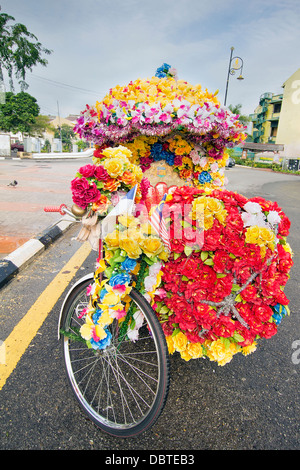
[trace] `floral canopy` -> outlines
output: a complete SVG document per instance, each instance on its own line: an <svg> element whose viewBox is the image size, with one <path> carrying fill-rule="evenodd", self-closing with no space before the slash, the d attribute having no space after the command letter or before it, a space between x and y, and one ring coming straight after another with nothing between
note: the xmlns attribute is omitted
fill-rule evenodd
<svg viewBox="0 0 300 470"><path fill-rule="evenodd" d="M220 104L215 93L210 93L199 84L194 86L183 80L178 80L175 69L164 63L151 79L138 79L122 87L118 85L110 90L101 102L97 102L95 106L87 106L78 120L75 130L81 137L93 142L96 146L95 157L99 156L104 148L124 145L132 151L132 162L138 164L144 172L149 169L152 163L163 160L175 170L183 181L195 185L213 184L218 187L224 185L224 168L228 156L225 150L245 140L244 129L237 116Z"/></svg>

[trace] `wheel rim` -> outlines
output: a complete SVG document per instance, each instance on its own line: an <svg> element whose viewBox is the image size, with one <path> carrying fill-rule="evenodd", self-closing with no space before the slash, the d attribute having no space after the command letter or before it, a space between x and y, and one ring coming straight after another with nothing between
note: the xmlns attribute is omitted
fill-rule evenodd
<svg viewBox="0 0 300 470"><path fill-rule="evenodd" d="M110 326L112 337L111 344L106 349L97 351L87 348L85 343L71 341L65 336L64 341L64 353L67 373L74 392L81 405L96 424L109 429L122 430L132 429L147 419L159 399L159 387L161 371L161 360L155 332L148 314L145 312L143 325L139 331L139 339L134 342L123 339L119 341L119 327L117 319ZM73 302L67 321L67 326L71 332L79 328L84 321L78 317L79 312L88 304L87 294L83 293Z"/></svg>

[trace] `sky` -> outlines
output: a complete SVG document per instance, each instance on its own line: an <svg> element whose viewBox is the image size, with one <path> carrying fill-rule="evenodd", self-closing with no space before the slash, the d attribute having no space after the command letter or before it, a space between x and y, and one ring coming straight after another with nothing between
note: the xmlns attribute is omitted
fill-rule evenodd
<svg viewBox="0 0 300 470"><path fill-rule="evenodd" d="M233 57L240 57L243 62L243 80L237 80L239 73L230 76L228 90L227 105L242 104L242 114L253 113L258 103L260 95L266 92L283 93L282 85L300 66L300 0L93 0L0 0L1 12L13 16L16 22L24 24L31 33L35 34L44 47L53 51L47 58L48 66L36 66L27 74L28 92L37 99L41 114L66 117L70 114L79 114L87 104L92 105L101 100L110 89L117 85L125 86L132 80L154 76L157 68L165 62L177 69L178 77L194 85L199 83L211 93L219 89L218 98L223 105L230 57L230 48L234 46ZM9 91L8 80L5 91ZM16 83L16 92L20 91Z"/></svg>

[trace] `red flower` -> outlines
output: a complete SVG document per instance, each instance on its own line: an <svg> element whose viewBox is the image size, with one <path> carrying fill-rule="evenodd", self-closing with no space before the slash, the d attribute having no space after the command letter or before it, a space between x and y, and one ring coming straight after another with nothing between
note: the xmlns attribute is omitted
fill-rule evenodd
<svg viewBox="0 0 300 470"><path fill-rule="evenodd" d="M101 194L97 188L96 184L94 183L89 184L89 183L85 177L80 178L77 177L71 181L72 198L74 203L80 207L84 209L88 206L88 204L97 200L100 198Z"/></svg>
<svg viewBox="0 0 300 470"><path fill-rule="evenodd" d="M258 296L258 292L255 286L249 284L242 290L240 294L243 299L244 300L248 302L253 302L257 301Z"/></svg>
<svg viewBox="0 0 300 470"><path fill-rule="evenodd" d="M95 172L94 170L95 177L97 180L102 181L106 181L109 179L109 175L107 171L103 166L99 165L100 166L95 166Z"/></svg>
<svg viewBox="0 0 300 470"><path fill-rule="evenodd" d="M277 332L277 328L276 324L272 322L273 323L265 323L262 328L260 332L260 336L264 338L268 339L275 335Z"/></svg>
<svg viewBox="0 0 300 470"><path fill-rule="evenodd" d="M88 164L84 166L80 168L79 168L78 172L83 176L86 178L94 176L95 166L90 164Z"/></svg>
<svg viewBox="0 0 300 470"><path fill-rule="evenodd" d="M224 337L228 338L233 336L235 329L235 323L232 319L227 316L221 315L216 321L213 326L212 332L216 335L220 337Z"/></svg>
<svg viewBox="0 0 300 470"><path fill-rule="evenodd" d="M214 270L218 273L223 273L232 269L235 260L230 257L228 252L224 250L217 250L215 253L213 261L214 261Z"/></svg>
<svg viewBox="0 0 300 470"><path fill-rule="evenodd" d="M201 302L197 302L195 306L194 311L195 317L197 321L202 327L203 328L209 330L217 319L216 310L215 310L210 306L205 304L201 304Z"/></svg>

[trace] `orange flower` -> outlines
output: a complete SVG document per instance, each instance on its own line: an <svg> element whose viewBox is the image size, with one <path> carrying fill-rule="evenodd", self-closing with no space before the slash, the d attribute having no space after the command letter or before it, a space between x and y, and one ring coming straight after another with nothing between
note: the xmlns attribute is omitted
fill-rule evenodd
<svg viewBox="0 0 300 470"><path fill-rule="evenodd" d="M104 189L109 191L112 192L116 191L119 187L121 183L120 181L112 178L110 178L105 182Z"/></svg>
<svg viewBox="0 0 300 470"><path fill-rule="evenodd" d="M129 171L125 171L122 176L121 179L122 182L127 185L133 187L135 183L135 179L134 175L130 172Z"/></svg>
<svg viewBox="0 0 300 470"><path fill-rule="evenodd" d="M180 170L179 174L182 179L187 179L191 177L192 173L192 171L188 169L183 169L181 170Z"/></svg>
<svg viewBox="0 0 300 470"><path fill-rule="evenodd" d="M100 213L101 215L107 209L110 203L109 199L104 195L101 195L99 199L92 204L92 210L96 212L96 211Z"/></svg>

